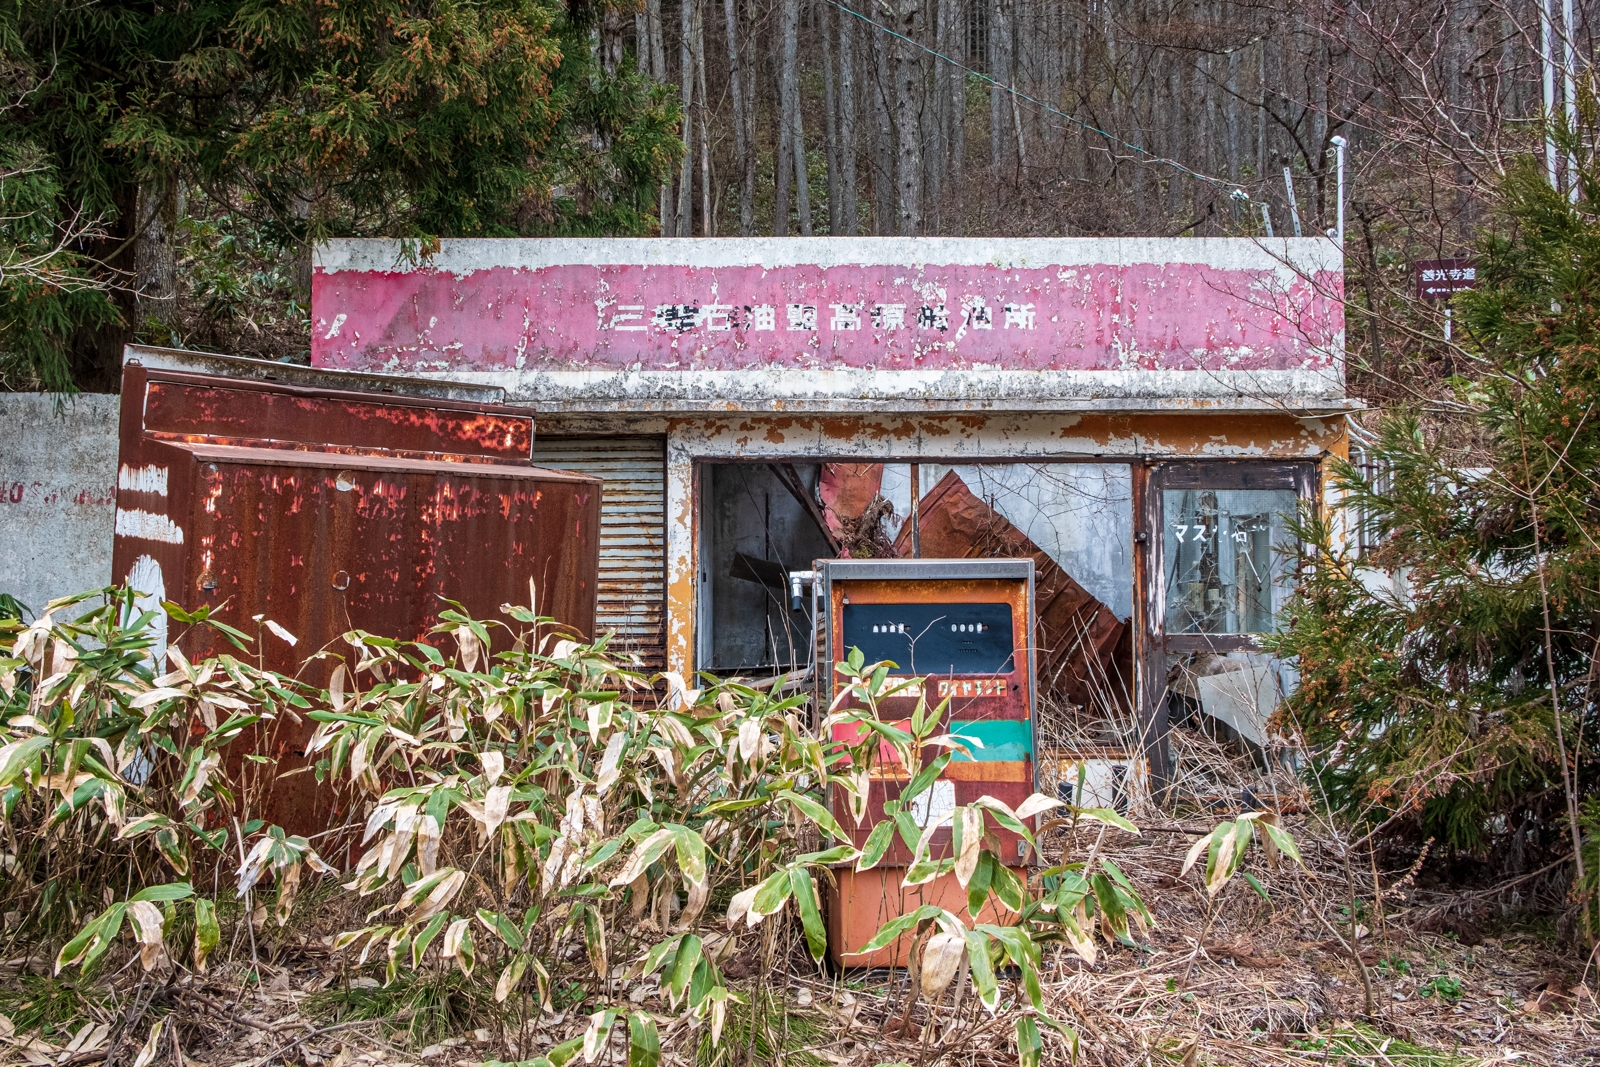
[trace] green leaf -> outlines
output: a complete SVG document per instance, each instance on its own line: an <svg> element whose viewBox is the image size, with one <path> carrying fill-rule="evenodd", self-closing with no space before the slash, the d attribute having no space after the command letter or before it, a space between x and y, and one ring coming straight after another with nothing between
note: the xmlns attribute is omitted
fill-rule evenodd
<svg viewBox="0 0 1600 1067"><path fill-rule="evenodd" d="M827 942L826 931L820 911L814 884L809 872L798 867L790 871L792 890L801 917L806 940L814 961L820 962L826 952Z"/></svg>
<svg viewBox="0 0 1600 1067"><path fill-rule="evenodd" d="M450 917L449 913L441 912L432 919L415 938L411 944L413 969L420 967L422 958L427 949Z"/></svg>
<svg viewBox="0 0 1600 1067"><path fill-rule="evenodd" d="M687 991L703 955L703 946L700 938L694 935L685 935L680 942L665 985L674 1004L683 997Z"/></svg>
<svg viewBox="0 0 1600 1067"><path fill-rule="evenodd" d="M999 865L990 851L986 849L981 851L978 862L967 888L969 915L976 918L987 901L996 869Z"/></svg>
<svg viewBox="0 0 1600 1067"><path fill-rule="evenodd" d="M997 860L992 864L992 890L1009 909L1020 912L1025 904L1025 887L1020 878L1012 871Z"/></svg>
<svg viewBox="0 0 1600 1067"><path fill-rule="evenodd" d="M1140 832L1136 825L1118 813L1113 808L1102 808L1076 809L1076 813L1079 817L1102 823L1136 835Z"/></svg>
<svg viewBox="0 0 1600 1067"><path fill-rule="evenodd" d="M795 858L794 863L804 865L827 865L852 861L858 858L859 854L853 846L847 844L838 846L819 852L803 854Z"/></svg>
<svg viewBox="0 0 1600 1067"><path fill-rule="evenodd" d="M697 885L704 883L707 876L704 841L697 832L679 824L668 824L667 829L671 834L679 866L685 878L691 883Z"/></svg>
<svg viewBox="0 0 1600 1067"><path fill-rule="evenodd" d="M0 764L0 787L9 786L20 776L23 770L30 766L51 743L51 739L47 737L34 737L18 742L14 742L4 747L9 750L5 755L4 762Z"/></svg>
<svg viewBox="0 0 1600 1067"><path fill-rule="evenodd" d="M146 888L133 895L130 901L147 901L152 902L173 901L185 899L195 894L192 887L188 882L165 884Z"/></svg>
<svg viewBox="0 0 1600 1067"><path fill-rule="evenodd" d="M1090 883L1095 895L1097 904L1104 919L1114 936L1125 942L1129 941L1127 916L1114 884L1106 875L1098 872L1090 876Z"/></svg>
<svg viewBox="0 0 1600 1067"><path fill-rule="evenodd" d="M653 974L661 965L664 959L675 952L685 935L681 934L653 946L647 953L642 975Z"/></svg>
<svg viewBox="0 0 1600 1067"><path fill-rule="evenodd" d="M476 910L477 917L490 931L496 933L507 946L515 950L521 950L525 942L521 933L510 919L497 912L491 912L481 907Z"/></svg>
<svg viewBox="0 0 1600 1067"><path fill-rule="evenodd" d="M582 1052L584 1040L583 1034L550 1048L546 1058L552 1067L564 1067ZM523 1067L520 1063L508 1067Z"/></svg>
<svg viewBox="0 0 1600 1067"><path fill-rule="evenodd" d="M1260 895L1263 900L1270 900L1268 892L1255 876L1248 871L1242 871L1242 876L1251 887Z"/></svg>
<svg viewBox="0 0 1600 1067"><path fill-rule="evenodd" d="M826 808L813 799L787 789L779 791L776 795L778 799L786 800L830 835L839 841L850 842L849 836Z"/></svg>
<svg viewBox="0 0 1600 1067"><path fill-rule="evenodd" d="M792 891L792 882L788 876L787 870L779 870L763 881L752 899L751 908L758 916L763 917L774 914L779 910Z"/></svg>
<svg viewBox="0 0 1600 1067"><path fill-rule="evenodd" d="M892 842L896 823L890 820L885 820L875 825L869 835L856 866L858 872L870 870L882 860Z"/></svg>
<svg viewBox="0 0 1600 1067"><path fill-rule="evenodd" d="M940 755L920 770L900 793L898 799L902 804L906 804L929 788L932 782L938 778L949 764L954 756L947 752Z"/></svg>
<svg viewBox="0 0 1600 1067"><path fill-rule="evenodd" d="M628 1067L657 1067L661 1057L660 1043L656 1023L651 1016L643 1012L635 1012L629 1015L629 1044Z"/></svg>
<svg viewBox="0 0 1600 1067"><path fill-rule="evenodd" d="M942 909L933 905L924 905L911 912L885 923L871 939L859 950L859 954L867 954L885 947L923 921L931 920L942 914Z"/></svg>
<svg viewBox="0 0 1600 1067"><path fill-rule="evenodd" d="M1034 839L1031 830L1003 803L991 797L983 796L974 801L972 805L986 810L991 818L1003 828L1017 834L1026 840L1030 845L1034 845Z"/></svg>
<svg viewBox="0 0 1600 1067"><path fill-rule="evenodd" d="M1292 835L1282 828L1270 822L1262 822L1262 827L1279 851L1293 859L1297 864L1304 865L1297 845Z"/></svg>
<svg viewBox="0 0 1600 1067"><path fill-rule="evenodd" d="M967 931L966 936L971 978L980 1001L991 1011L997 1008L999 1001L999 991L990 950L990 939L981 932Z"/></svg>
<svg viewBox="0 0 1600 1067"><path fill-rule="evenodd" d="M1019 1067L1040 1067L1042 1054L1042 1038L1034 1019L1028 1016L1022 1016L1017 1019L1015 1027Z"/></svg>
<svg viewBox="0 0 1600 1067"><path fill-rule="evenodd" d="M117 904L92 920L60 949L56 958L55 971L57 975L64 968L78 963L83 960L113 912L116 912L118 925L120 928L121 915L125 905Z"/></svg>
<svg viewBox="0 0 1600 1067"><path fill-rule="evenodd" d="M194 902L196 925L194 948L194 961L197 970L204 972L207 958L220 941L220 928L216 918L213 902L203 897L197 897Z"/></svg>

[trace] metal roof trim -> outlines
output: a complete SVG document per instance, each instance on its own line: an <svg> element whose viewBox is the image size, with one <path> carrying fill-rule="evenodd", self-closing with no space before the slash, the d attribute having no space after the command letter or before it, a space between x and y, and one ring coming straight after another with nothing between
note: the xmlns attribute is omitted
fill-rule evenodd
<svg viewBox="0 0 1600 1067"><path fill-rule="evenodd" d="M824 571L828 581L857 580L917 580L1032 579L1036 565L1032 559L946 559L912 558L913 559L871 560L841 559L816 561L818 569Z"/></svg>
<svg viewBox="0 0 1600 1067"><path fill-rule="evenodd" d="M139 345L126 345L123 357L123 365L137 365L149 370L214 376L243 383L257 382L294 388L373 394L377 396L505 407L532 414L532 408L509 400L504 386L455 380L442 377L420 377L327 369L230 355Z"/></svg>
<svg viewBox="0 0 1600 1067"><path fill-rule="evenodd" d="M1196 238L1132 237L1118 238L906 237L704 238L444 238L433 255L419 255L407 241L383 238L342 238L323 242L314 248L314 268L321 273L429 270L462 276L494 266L533 270L562 265L625 266L760 267L880 265L895 266L951 265L996 266L1004 269L1101 264L1192 264L1315 271L1341 271L1344 253L1339 242L1320 236L1297 238Z"/></svg>

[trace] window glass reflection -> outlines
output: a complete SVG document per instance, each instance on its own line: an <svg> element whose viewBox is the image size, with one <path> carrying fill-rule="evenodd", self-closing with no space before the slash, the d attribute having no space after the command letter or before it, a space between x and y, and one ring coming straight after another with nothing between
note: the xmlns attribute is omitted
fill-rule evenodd
<svg viewBox="0 0 1600 1067"><path fill-rule="evenodd" d="M1163 491L1166 628L1168 634L1240 634L1269 632L1290 591L1284 548L1289 540L1287 523L1297 504L1293 490L1235 490L1185 489Z"/></svg>

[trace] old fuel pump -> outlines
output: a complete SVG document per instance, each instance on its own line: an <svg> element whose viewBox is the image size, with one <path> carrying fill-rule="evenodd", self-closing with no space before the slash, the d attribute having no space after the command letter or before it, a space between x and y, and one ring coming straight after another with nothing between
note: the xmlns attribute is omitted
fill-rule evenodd
<svg viewBox="0 0 1600 1067"><path fill-rule="evenodd" d="M987 794L1015 808L1035 790L1034 562L1030 559L818 560L813 577L825 669L818 672L819 707L829 708L843 686L831 667L858 647L868 662L893 661L892 676L924 678L922 690L930 710L949 698L944 731L978 741L957 754L931 788L913 803L912 813L922 826L955 808ZM859 874L847 865L835 870L828 910L830 953L836 964L849 967L904 966L909 937L871 954L858 953L884 923L922 905L935 904L965 915L967 896L951 873L910 889L901 885L913 855L897 837L880 865ZM910 778L906 768L891 756L874 764L866 817L858 827L842 789L832 797L833 814L860 848ZM998 835L999 855L1019 869L1028 863L1026 840L1007 831ZM910 717L919 694L909 690L882 702L879 713L890 721ZM933 835L931 857L950 855L952 832L947 825ZM854 726L835 726L837 740L852 740ZM986 913L979 921L1006 922L1006 914ZM924 765L945 750L925 751Z"/></svg>

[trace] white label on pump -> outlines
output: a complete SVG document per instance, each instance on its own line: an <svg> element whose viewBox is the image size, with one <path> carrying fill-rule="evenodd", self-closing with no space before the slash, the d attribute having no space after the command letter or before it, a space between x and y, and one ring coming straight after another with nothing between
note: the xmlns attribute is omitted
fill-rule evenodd
<svg viewBox="0 0 1600 1067"><path fill-rule="evenodd" d="M929 789L912 800L911 813L918 826L926 828L929 823L953 812L956 806L956 800L954 783L946 780L935 780Z"/></svg>

